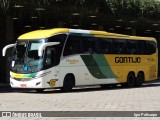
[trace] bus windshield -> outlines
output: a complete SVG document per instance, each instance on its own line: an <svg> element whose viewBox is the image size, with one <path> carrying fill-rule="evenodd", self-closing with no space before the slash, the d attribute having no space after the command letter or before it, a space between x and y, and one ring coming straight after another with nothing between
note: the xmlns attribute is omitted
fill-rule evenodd
<svg viewBox="0 0 160 120"><path fill-rule="evenodd" d="M45 41L45 39L42 39L40 40L18 41L15 47L14 46L13 55L11 67L12 71L15 72L24 73L33 72L40 71L38 70L42 69L43 65L43 56L41 57L38 56L38 49Z"/></svg>

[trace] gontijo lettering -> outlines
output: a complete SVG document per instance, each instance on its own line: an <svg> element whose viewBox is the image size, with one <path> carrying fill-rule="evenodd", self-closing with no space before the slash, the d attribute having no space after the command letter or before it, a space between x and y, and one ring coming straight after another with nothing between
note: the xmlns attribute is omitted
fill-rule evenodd
<svg viewBox="0 0 160 120"><path fill-rule="evenodd" d="M140 63L141 62L141 58L139 57L115 57L115 63Z"/></svg>

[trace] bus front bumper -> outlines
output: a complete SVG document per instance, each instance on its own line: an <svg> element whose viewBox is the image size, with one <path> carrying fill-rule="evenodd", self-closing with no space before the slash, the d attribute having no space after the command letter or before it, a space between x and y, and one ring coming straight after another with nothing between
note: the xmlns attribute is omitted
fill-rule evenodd
<svg viewBox="0 0 160 120"><path fill-rule="evenodd" d="M41 78L31 80L27 81L19 81L12 78L10 78L10 84L12 88L44 88L44 84Z"/></svg>

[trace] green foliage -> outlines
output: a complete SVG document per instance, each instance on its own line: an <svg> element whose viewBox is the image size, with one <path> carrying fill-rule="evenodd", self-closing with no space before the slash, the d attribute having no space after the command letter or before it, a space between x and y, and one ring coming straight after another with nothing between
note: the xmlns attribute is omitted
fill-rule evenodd
<svg viewBox="0 0 160 120"><path fill-rule="evenodd" d="M10 5L11 0L0 0L0 9L1 11L5 11L5 13L8 9Z"/></svg>
<svg viewBox="0 0 160 120"><path fill-rule="evenodd" d="M105 0L106 2L106 6L108 9L107 13L109 11L111 15L118 17L116 16L123 17L135 17L136 19L136 17L140 18L138 17L149 18L153 18L159 15L160 15L160 0Z"/></svg>
<svg viewBox="0 0 160 120"><path fill-rule="evenodd" d="M42 6L49 5L49 1L47 0L0 0L0 7L1 11L6 12L7 10L15 5L30 6L37 6L35 7L39 6L38 7Z"/></svg>
<svg viewBox="0 0 160 120"><path fill-rule="evenodd" d="M108 13L115 16L121 16L126 17L124 16L131 17L133 16L138 17L154 17L157 15L155 14L160 14L160 0L94 0L96 1L90 0L0 0L0 11L7 12L13 5L17 5L19 4L26 7L27 8L46 7L46 8L60 7L64 9L66 6L66 10L71 8L70 7L71 5L74 10L81 9L77 11L79 11L83 10L85 12L90 11L100 13L100 12L107 13ZM64 3L62 4L57 4L59 3ZM58 9L60 8L56 8ZM31 10L32 12L32 9Z"/></svg>

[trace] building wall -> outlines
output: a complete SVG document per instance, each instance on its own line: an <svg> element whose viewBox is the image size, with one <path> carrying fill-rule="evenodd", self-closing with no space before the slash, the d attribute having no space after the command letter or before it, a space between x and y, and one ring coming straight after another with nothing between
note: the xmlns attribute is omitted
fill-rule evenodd
<svg viewBox="0 0 160 120"><path fill-rule="evenodd" d="M1 55L0 60L0 83L8 83L9 81L9 71L10 63L9 59L10 61L9 55L11 54L11 50L8 50L5 58L4 56L3 58L2 54L2 50L5 45L13 43L13 35L14 37L13 30L13 21L11 16L3 16L3 18L0 22L0 52L1 50L0 54L1 52L0 57Z"/></svg>
<svg viewBox="0 0 160 120"><path fill-rule="evenodd" d="M1 63L0 68L0 83L3 82L7 81L5 79L6 74L4 73L6 73L5 71L6 69L5 70L6 66L5 59L6 58L2 57L2 52L1 52L3 47L5 46L6 42L6 31L5 33L6 29L6 24L5 20L1 19L0 24L0 65Z"/></svg>

